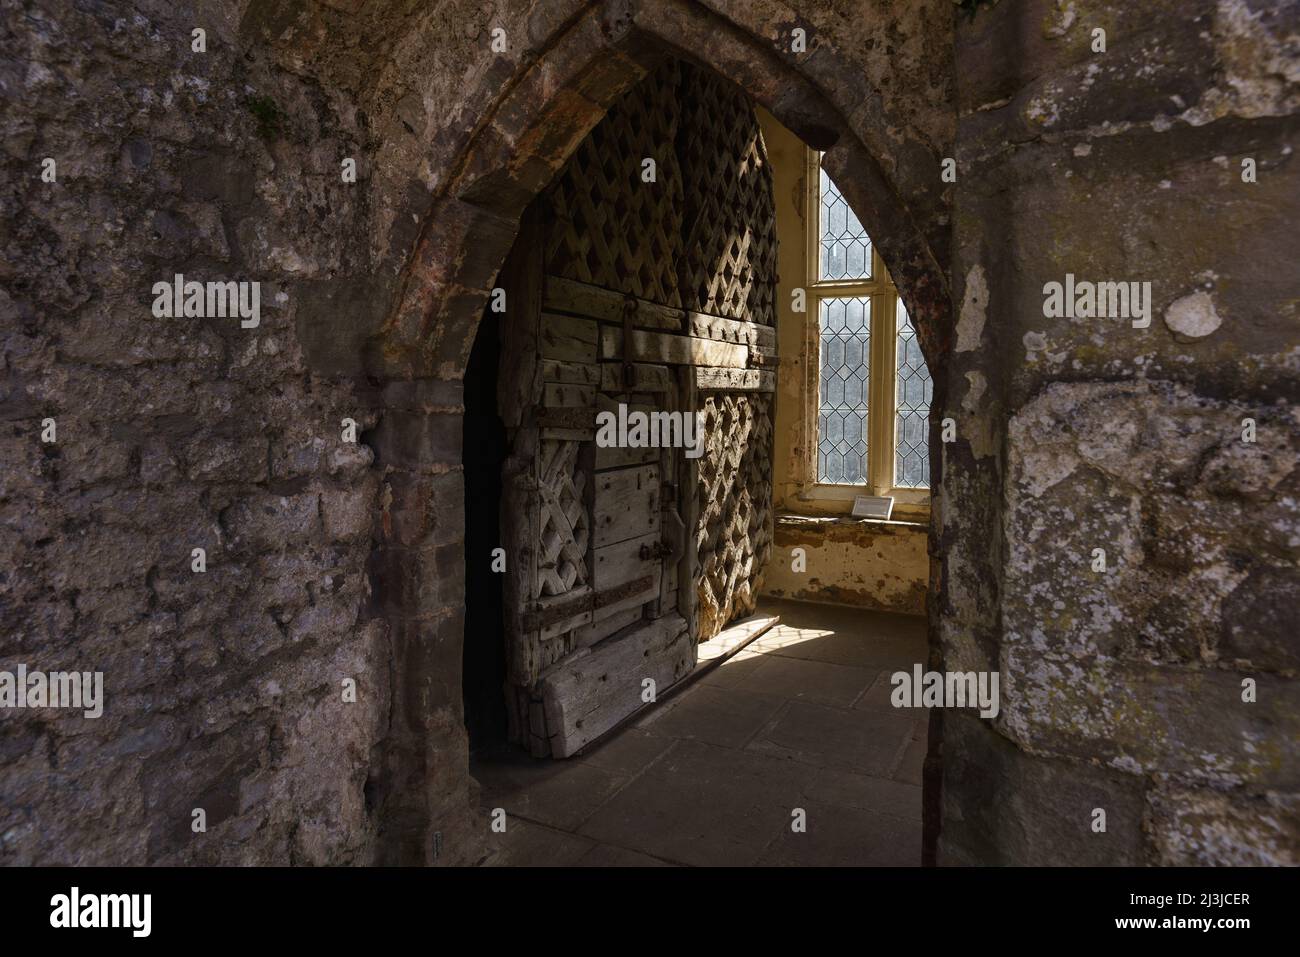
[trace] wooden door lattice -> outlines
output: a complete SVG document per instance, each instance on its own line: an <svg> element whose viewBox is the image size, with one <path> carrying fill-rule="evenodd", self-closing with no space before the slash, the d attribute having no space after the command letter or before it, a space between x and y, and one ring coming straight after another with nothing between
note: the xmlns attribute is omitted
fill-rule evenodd
<svg viewBox="0 0 1300 957"><path fill-rule="evenodd" d="M758 576L770 557L772 534L770 526L771 502L771 413L769 397L759 394L718 393L707 396L704 403L708 452L700 467L700 523L696 539L700 557L698 576L698 628L702 639L716 635L729 621L753 612L756 603Z"/></svg>
<svg viewBox="0 0 1300 957"><path fill-rule="evenodd" d="M580 444L573 441L552 440L542 442L538 455L540 510L538 573L534 597L562 595L588 580L586 556L589 540L587 508L583 498L587 475L580 469L575 471Z"/></svg>
<svg viewBox="0 0 1300 957"><path fill-rule="evenodd" d="M686 307L705 313L771 325L775 322L773 295L776 260L772 176L756 115L743 91L697 67L684 66L677 151L683 169L691 171L684 187L685 254L679 262L679 287Z"/></svg>
<svg viewBox="0 0 1300 957"><path fill-rule="evenodd" d="M559 176L548 197L555 225L547 242L547 273L671 306L681 306L674 266L682 258L682 173L674 147L678 124L677 90L681 76L677 61L670 61L647 76L630 95L624 97L582 142ZM644 160L654 159L654 182L643 182Z"/></svg>
<svg viewBox="0 0 1300 957"><path fill-rule="evenodd" d="M696 661L696 642L713 636L729 619L750 612L771 541L771 398L773 392L775 245L771 177L755 113L739 90L707 71L670 59L613 106L530 210L501 282L512 305L502 337L502 411L513 445L505 470L502 524L511 561L507 571L508 704L513 738L538 756L569 756L642 706L647 679L661 692L687 674ZM616 409L703 416L705 456L689 460L680 448L596 443L596 414ZM642 176L647 158L654 160L654 180Z"/></svg>

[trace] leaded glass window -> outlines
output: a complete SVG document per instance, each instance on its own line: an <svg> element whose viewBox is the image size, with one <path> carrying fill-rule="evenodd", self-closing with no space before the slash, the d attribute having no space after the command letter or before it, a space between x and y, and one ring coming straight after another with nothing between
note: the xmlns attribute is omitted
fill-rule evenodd
<svg viewBox="0 0 1300 957"><path fill-rule="evenodd" d="M847 280L870 279L872 275L872 245L866 231L827 173L823 169L820 174L819 263L819 280Z"/></svg>
<svg viewBox="0 0 1300 957"><path fill-rule="evenodd" d="M819 319L820 363L819 370L820 400L818 420L818 481L834 484L865 484L868 480L866 469L867 453L871 300L867 297L821 298Z"/></svg>
<svg viewBox="0 0 1300 957"><path fill-rule="evenodd" d="M932 382L913 326L901 298L896 298L896 392L895 415L895 484L900 487L929 487L928 425L932 391Z"/></svg>
<svg viewBox="0 0 1300 957"><path fill-rule="evenodd" d="M809 209L815 213L808 224L807 264L811 315L817 316L817 384L815 485L856 486L871 494L899 496L913 505L924 502L930 479L928 439L932 384L912 321L870 237L833 180L821 166L819 154L809 152Z"/></svg>

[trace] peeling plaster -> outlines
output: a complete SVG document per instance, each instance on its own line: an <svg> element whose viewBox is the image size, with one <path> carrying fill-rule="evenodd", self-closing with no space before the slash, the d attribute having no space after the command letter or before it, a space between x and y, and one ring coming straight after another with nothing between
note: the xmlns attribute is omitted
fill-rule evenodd
<svg viewBox="0 0 1300 957"><path fill-rule="evenodd" d="M1220 327L1222 321L1215 308L1214 299L1207 293L1199 290L1176 300L1166 310L1164 320L1166 324L1175 334L1189 338L1201 338L1211 334Z"/></svg>
<svg viewBox="0 0 1300 957"><path fill-rule="evenodd" d="M988 287L982 265L976 263L967 273L964 298L961 308L957 328L957 341L954 351L961 352L973 351L979 348L981 336L984 328L989 297Z"/></svg>

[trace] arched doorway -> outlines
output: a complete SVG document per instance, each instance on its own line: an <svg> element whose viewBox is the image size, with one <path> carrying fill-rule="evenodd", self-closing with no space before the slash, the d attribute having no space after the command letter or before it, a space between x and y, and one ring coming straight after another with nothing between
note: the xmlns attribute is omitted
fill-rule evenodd
<svg viewBox="0 0 1300 957"><path fill-rule="evenodd" d="M705 9L669 2L594 7L558 29L544 56L511 85L468 138L453 175L435 199L405 273L403 289L371 351L374 373L391 380L460 380L478 322L527 204L544 188L612 103L671 54L726 75L812 146L826 149L826 161L860 219L879 237L910 311L935 379L935 407L942 409L947 389L942 371L950 323L948 284L933 239L944 234L942 225L919 229L912 212L928 204L904 202L905 188L884 172L865 143L882 135L888 121L863 112L856 87L823 95L819 82L837 75L824 59L788 52L788 29L773 42L739 31ZM396 782L419 780L436 772L420 741L448 734L442 718L436 729L414 710L393 738L403 741L376 791L386 797L384 815L396 824L390 859L426 858L434 836L436 807L426 795L408 793ZM407 696L414 702L432 681L424 651L397 642L397 681L414 690ZM932 530L932 609L944 584L939 545ZM931 615L932 657L937 656L937 617ZM933 481L940 482L941 464L933 451ZM437 749L440 772L446 772L446 749ZM932 795L927 822L938 823Z"/></svg>
<svg viewBox="0 0 1300 957"><path fill-rule="evenodd" d="M501 459L500 559L489 568L486 550L475 550L480 525L467 521L467 592L489 596L491 575L504 580L505 672L511 739L537 756L571 756L685 677L696 662L695 647L754 609L759 578L771 551L773 430L776 350L776 237L772 177L757 116L744 94L711 72L669 57L612 108L528 212L479 330L466 381L466 420L490 422L475 358L500 341L499 378L491 404L508 430L509 456ZM472 515L492 476L471 474L483 442L466 446L467 515ZM480 625L465 644L467 673L493 634ZM476 620L489 618L470 602L467 610ZM485 707L467 700L467 717Z"/></svg>

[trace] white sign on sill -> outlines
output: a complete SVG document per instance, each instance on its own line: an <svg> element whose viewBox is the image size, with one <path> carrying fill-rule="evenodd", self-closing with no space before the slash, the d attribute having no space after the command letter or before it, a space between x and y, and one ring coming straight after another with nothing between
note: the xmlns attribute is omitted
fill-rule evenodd
<svg viewBox="0 0 1300 957"><path fill-rule="evenodd" d="M895 499L891 496L857 496L854 500L851 513L855 517L868 518L889 521Z"/></svg>

